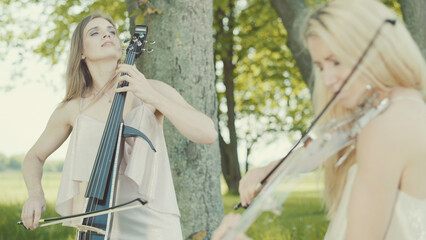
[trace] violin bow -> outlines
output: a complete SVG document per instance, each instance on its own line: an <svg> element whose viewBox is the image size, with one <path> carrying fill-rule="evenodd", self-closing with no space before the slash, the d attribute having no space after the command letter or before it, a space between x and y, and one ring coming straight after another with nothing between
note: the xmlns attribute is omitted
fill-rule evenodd
<svg viewBox="0 0 426 240"><path fill-rule="evenodd" d="M343 82L342 86L338 90L329 101L319 114L313 121L306 131L303 134L300 138L293 146L285 156L281 159L279 161L275 166L259 183L256 188L256 192L260 192L263 187L271 176L283 163L292 153L297 146L302 142L305 143L309 139L308 135L319 120L331 107L335 102L335 100L339 94L344 88L347 84L352 76L361 64L365 57L377 38L380 32L384 25L388 23L394 25L396 24L396 20L392 19L386 19L379 27L353 68L352 68L350 72ZM238 204L234 206L235 211L241 207L246 208L249 206L243 207L240 201Z"/></svg>

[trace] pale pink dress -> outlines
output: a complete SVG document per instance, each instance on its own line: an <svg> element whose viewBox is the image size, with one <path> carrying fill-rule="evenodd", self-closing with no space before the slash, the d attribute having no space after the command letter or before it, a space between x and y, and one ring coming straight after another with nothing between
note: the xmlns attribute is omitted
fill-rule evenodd
<svg viewBox="0 0 426 240"><path fill-rule="evenodd" d="M393 211L390 224L388 227L386 235L384 239L387 240L426 240L426 199L421 200L413 197L400 190L398 190L396 202ZM350 195L357 169L357 165L355 164L349 169L347 181L340 204L335 217L331 222L325 237L325 240L344 240L347 227L347 211Z"/></svg>
<svg viewBox="0 0 426 240"><path fill-rule="evenodd" d="M142 104L129 112L124 118L124 123L143 132L152 142L158 152L153 152L145 140L138 138L126 138L118 181L118 197L117 204L122 203L138 198L148 200L148 204L139 208L121 212L114 217L114 230L113 239L182 239L180 223L180 215L177 203L162 126L151 110ZM81 113L76 119L71 135L62 175L55 208L58 213L63 216L84 212L84 195L104 129L105 123Z"/></svg>

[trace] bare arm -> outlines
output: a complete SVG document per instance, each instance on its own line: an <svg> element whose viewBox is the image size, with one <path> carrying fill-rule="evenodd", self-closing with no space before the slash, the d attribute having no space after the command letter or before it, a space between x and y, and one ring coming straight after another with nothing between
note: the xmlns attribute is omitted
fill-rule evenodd
<svg viewBox="0 0 426 240"><path fill-rule="evenodd" d="M57 149L67 138L71 131L71 127L69 124L69 117L64 106L55 110L50 118L46 127L41 136L25 156L22 167L23 175L28 191L28 199L23 207L21 217L25 227L32 229L37 228L41 213L45 211L45 201L43 189L41 183L44 163L47 157Z"/></svg>
<svg viewBox="0 0 426 240"><path fill-rule="evenodd" d="M185 101L181 95L172 87L162 82L154 80L147 80L143 74L133 66L124 64L119 65L118 72L126 72L131 76L120 76L119 81L125 80L129 82L129 86L117 89L118 92L126 91L130 91L136 96L145 102L155 107L157 111L171 121L174 126L186 137L192 141L205 144L211 144L217 139L217 132L213 121L209 117L197 110Z"/></svg>
<svg viewBox="0 0 426 240"><path fill-rule="evenodd" d="M384 239L393 211L401 175L409 155L404 146L406 138L400 129L390 124L389 119L381 120L374 120L364 128L358 139L357 148L357 156L358 170L354 182L348 208L348 218L346 239L350 240L355 239Z"/></svg>

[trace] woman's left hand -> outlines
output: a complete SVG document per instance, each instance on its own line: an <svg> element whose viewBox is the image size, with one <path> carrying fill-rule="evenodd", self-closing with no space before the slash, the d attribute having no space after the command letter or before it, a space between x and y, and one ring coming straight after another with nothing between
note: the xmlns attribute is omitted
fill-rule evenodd
<svg viewBox="0 0 426 240"><path fill-rule="evenodd" d="M138 70L135 65L119 64L116 71L118 75L118 82L128 81L129 85L124 87L118 88L117 87L116 92L132 92L135 96L139 98L144 102L149 104L153 104L153 103L157 98L158 94L146 78L143 73ZM127 74L120 75L125 72Z"/></svg>

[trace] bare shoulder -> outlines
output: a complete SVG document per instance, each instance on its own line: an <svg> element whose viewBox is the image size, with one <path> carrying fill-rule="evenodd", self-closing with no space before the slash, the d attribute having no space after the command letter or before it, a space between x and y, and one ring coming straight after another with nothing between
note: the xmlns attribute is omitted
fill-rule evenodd
<svg viewBox="0 0 426 240"><path fill-rule="evenodd" d="M381 114L372 120L363 128L358 137L357 142L357 161L361 162L366 161L365 164L371 165L376 163L381 165L392 162L399 166L404 165L412 152L416 150L412 140L417 138L425 139L426 131L426 110L424 114L408 103L397 103L391 105ZM423 117L425 121L420 121Z"/></svg>
<svg viewBox="0 0 426 240"><path fill-rule="evenodd" d="M76 98L67 102L61 103L58 104L54 112L52 113L51 120L58 122L60 124L64 124L68 125L72 127L75 119L79 113L80 107L80 98Z"/></svg>

